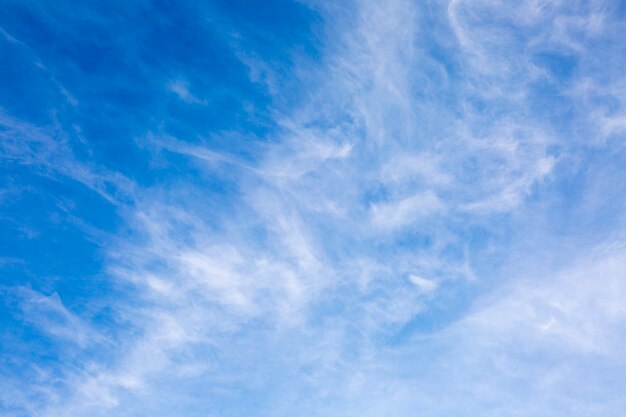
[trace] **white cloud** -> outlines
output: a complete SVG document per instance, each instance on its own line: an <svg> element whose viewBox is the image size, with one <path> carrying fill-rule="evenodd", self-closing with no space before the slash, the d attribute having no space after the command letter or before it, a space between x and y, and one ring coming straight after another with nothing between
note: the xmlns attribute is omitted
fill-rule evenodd
<svg viewBox="0 0 626 417"><path fill-rule="evenodd" d="M394 230L414 224L430 215L435 214L445 209L444 203L432 192L427 192L395 201L376 204L372 204L372 221L375 226L387 230Z"/></svg>
<svg viewBox="0 0 626 417"><path fill-rule="evenodd" d="M20 304L21 310L24 316L24 320L38 327L44 332L66 343L76 344L83 349L89 344L103 341L100 335L78 316L67 309L57 293L47 296L26 288L21 288L17 292L21 300Z"/></svg>
<svg viewBox="0 0 626 417"><path fill-rule="evenodd" d="M179 97L183 101L192 104L200 104L204 103L204 102L191 93L189 89L189 84L187 81L179 79L168 81L166 86L167 90Z"/></svg>
<svg viewBox="0 0 626 417"><path fill-rule="evenodd" d="M388 2L357 2L354 9L325 2L315 7L327 18L326 49L321 69L297 68L302 88L296 108L274 108L276 134L247 159L210 148L211 140L190 146L181 138L148 136L152 145L190 159L206 173L227 181L233 192L216 196L211 183L199 174L193 181L132 188L132 203L124 211L130 232L110 244L107 261L110 275L129 292L114 306L128 330L116 346L116 361L69 371L70 392L43 415L141 412L157 399L200 383L210 401L214 385L230 395L236 390L225 382L236 381L242 389L276 396L259 415L292 415L294 409L283 404L294 400L312 415L413 415L417 409L428 415L548 415L557 402L568 405L558 413L574 413L578 404L567 395L582 389L572 378L585 379L584 366L621 361L625 257L618 250L535 276L524 268L544 261L527 255L510 241L523 238L526 231L507 217L530 218L529 196L553 177L560 159L548 151L557 144L567 150L568 139L530 111L528 86L542 76L530 58L540 39L547 39L572 49L582 41L570 33L573 26L597 34L605 21L596 15L564 20L563 2L528 2L513 6L500 2L451 1L447 10L399 0ZM1 115L12 127L2 148L5 158L52 167L56 148L46 132ZM56 313L62 318L48 327L58 337L91 332L55 298L44 298L41 304L29 302L25 310L40 324ZM116 200L106 186L124 179L71 164L57 170ZM440 63L431 55L424 15L438 28L447 17L453 30L434 40L451 49L456 38L462 49L449 51L453 64ZM166 88L187 103L200 103L184 80L169 81ZM269 91L279 95L281 74L255 75L271 84ZM600 116L601 125L618 132L620 116ZM471 63L460 77L447 67ZM527 402L541 391L545 387L553 397ZM474 305L462 296L471 285L468 298L481 293ZM271 72L271 66L255 58L254 65ZM602 378L594 373L596 389L604 387ZM482 102L483 109L471 107L473 100ZM536 241L538 251L549 232ZM22 144L15 134L32 138ZM519 255L526 261L505 263ZM501 256L505 265L493 266ZM493 276L511 278L500 283Z"/></svg>
<svg viewBox="0 0 626 417"><path fill-rule="evenodd" d="M417 275L411 274L409 277L409 279L418 289L421 292L429 294L436 290L437 284L431 280L421 277Z"/></svg>

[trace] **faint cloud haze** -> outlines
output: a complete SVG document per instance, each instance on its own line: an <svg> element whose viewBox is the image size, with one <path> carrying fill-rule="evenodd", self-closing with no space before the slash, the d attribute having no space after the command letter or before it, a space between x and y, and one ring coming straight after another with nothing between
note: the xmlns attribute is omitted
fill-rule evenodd
<svg viewBox="0 0 626 417"><path fill-rule="evenodd" d="M175 4L148 1L123 4L5 2L0 18L0 49L7 62L0 70L0 237L0 353L0 415L5 416L371 416L623 416L626 355L622 352L626 336L626 148L625 9L619 1L354 0L345 2L268 0L262 4L216 1Z"/></svg>

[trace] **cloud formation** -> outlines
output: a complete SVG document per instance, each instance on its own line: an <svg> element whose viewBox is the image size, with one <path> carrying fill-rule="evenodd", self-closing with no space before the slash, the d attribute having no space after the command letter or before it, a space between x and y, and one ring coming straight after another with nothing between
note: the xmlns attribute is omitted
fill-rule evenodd
<svg viewBox="0 0 626 417"><path fill-rule="evenodd" d="M6 232L2 262L3 353L0 412L8 416L186 415L335 416L427 415L620 416L626 405L619 389L623 382L626 279L624 221L624 84L623 7L612 1L357 1L268 2L268 12L240 2L172 7L155 3L105 8L83 5L67 16L45 6L10 6L17 23L0 19L3 47L12 57L13 86L0 96L0 154L5 178L0 199ZM58 40L53 49L45 49L45 35ZM26 90L35 98L23 103L17 99Z"/></svg>

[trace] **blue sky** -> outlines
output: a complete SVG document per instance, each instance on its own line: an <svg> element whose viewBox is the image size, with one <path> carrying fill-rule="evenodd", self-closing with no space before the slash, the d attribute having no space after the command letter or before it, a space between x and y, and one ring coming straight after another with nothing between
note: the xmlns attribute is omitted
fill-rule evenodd
<svg viewBox="0 0 626 417"><path fill-rule="evenodd" d="M618 0L555 0L221 1L49 2L0 0L0 416L261 416L388 417L423 416L585 416L624 417L626 410L626 209L626 4Z"/></svg>

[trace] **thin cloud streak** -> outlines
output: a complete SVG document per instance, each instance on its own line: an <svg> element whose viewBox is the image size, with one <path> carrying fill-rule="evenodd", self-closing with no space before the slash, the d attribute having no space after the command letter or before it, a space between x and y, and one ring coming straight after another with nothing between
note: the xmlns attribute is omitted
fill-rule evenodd
<svg viewBox="0 0 626 417"><path fill-rule="evenodd" d="M343 416L414 415L416 409L425 415L619 415L626 405L615 387L626 364L621 351L626 314L621 302L626 293L624 240L619 231L598 236L585 229L566 237L553 219L570 214L565 186L585 174L587 147L623 158L613 137L623 134L621 80L596 81L592 72L555 73L551 55L543 62L546 44L583 60L594 52L587 44L613 34L603 3L527 2L510 7L506 2L394 2L306 3L326 24L320 34L323 54L316 67L296 60L291 73L272 71L272 61L237 49L233 52L249 70L251 83L263 85L273 101L271 136L244 155L239 149L218 149L214 141L149 129L138 142L156 159L186 175L144 185L114 171L81 162L60 134L0 113L3 159L83 184L114 205L124 220L124 232L106 239L104 269L108 280L124 297L110 301L119 333L108 333L105 326L71 311L58 296L22 289L24 320L55 338L75 343L76 362L60 364L60 376L41 375L10 403L30 416L207 414L277 416L298 414ZM567 108L589 137L567 135L571 127L562 114L553 120L541 111L545 97L538 85L568 100ZM180 77L159 85L181 105L209 106L210 98ZM620 98L612 111L589 112L599 83L608 96ZM621 202L581 186L582 196L618 210ZM112 358L91 357L89 349L112 350ZM283 85L299 85L298 91L286 91ZM298 105L283 105L285 95Z"/></svg>

